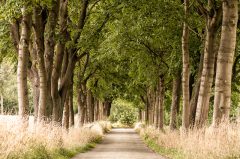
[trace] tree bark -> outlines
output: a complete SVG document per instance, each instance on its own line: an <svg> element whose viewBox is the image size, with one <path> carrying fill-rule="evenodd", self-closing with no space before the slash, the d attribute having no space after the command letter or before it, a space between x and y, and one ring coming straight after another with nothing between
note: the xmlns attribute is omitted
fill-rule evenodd
<svg viewBox="0 0 240 159"><path fill-rule="evenodd" d="M31 27L31 17L27 10L27 8L25 5L22 9L22 19L21 26L22 24L21 33L19 46L18 55L18 59L17 78L18 98L19 116L20 114L21 118L28 120L29 114L29 105L28 94L27 77L27 73L29 58L29 49L28 51L30 35Z"/></svg>
<svg viewBox="0 0 240 159"><path fill-rule="evenodd" d="M69 96L67 93L66 99L64 104L63 119L63 126L65 129L69 129L69 113L70 115L69 110Z"/></svg>
<svg viewBox="0 0 240 159"><path fill-rule="evenodd" d="M158 124L159 122L158 128L161 130L163 130L164 124L164 93L165 95L164 90L164 78L162 75L159 79L159 101L158 99L159 105L158 103L159 111L159 120Z"/></svg>
<svg viewBox="0 0 240 159"><path fill-rule="evenodd" d="M93 107L94 109L93 104L94 106L93 100L92 93L90 89L88 89L87 92L87 106L89 113L89 122L93 122L94 120L94 110Z"/></svg>
<svg viewBox="0 0 240 159"><path fill-rule="evenodd" d="M201 77L203 66L203 60L204 56L202 52L201 54L200 61L199 65L196 79L194 83L194 87L192 93L190 103L190 122L191 126L193 126L195 121L196 112L198 99L200 87Z"/></svg>
<svg viewBox="0 0 240 159"><path fill-rule="evenodd" d="M196 113L195 126L200 127L204 125L208 116L209 105L209 101L211 94L211 90L213 81L214 73L214 68L216 52L215 45L216 47L216 38L218 27L219 20L221 16L221 10L217 10L218 11L215 11L213 16L209 14L207 14L206 35L205 41L204 56L203 68L201 76L200 88L199 93L197 107ZM209 0L208 3L208 7L216 10L213 5L211 0Z"/></svg>
<svg viewBox="0 0 240 159"><path fill-rule="evenodd" d="M29 43L30 59L31 59L30 66L28 66L28 75L27 75L30 81L32 89L33 102L34 112L34 121L36 124L38 116L39 97L39 77L37 67L37 52L36 47L35 40L33 40ZM35 39L35 36L33 36L33 39Z"/></svg>
<svg viewBox="0 0 240 159"><path fill-rule="evenodd" d="M73 127L74 125L74 116L73 101L73 75L71 78L71 82L70 86L71 84L69 91L68 89L69 93L69 115L70 117L69 116L70 120L69 118L70 122L69 120L70 127Z"/></svg>
<svg viewBox="0 0 240 159"><path fill-rule="evenodd" d="M108 100L105 100L104 105L103 103L103 108L104 114L103 112L104 118L105 121L110 115L111 109L111 104L112 102Z"/></svg>
<svg viewBox="0 0 240 159"><path fill-rule="evenodd" d="M3 94L0 95L1 99L1 104L0 102L1 106L1 115L4 115L4 99Z"/></svg>
<svg viewBox="0 0 240 159"><path fill-rule="evenodd" d="M155 107L154 114L154 123L155 127L158 127L159 125L159 98L160 100L159 95L160 97L159 83L157 85L156 94L155 99L156 97L154 107Z"/></svg>
<svg viewBox="0 0 240 159"><path fill-rule="evenodd" d="M142 112L142 111L139 107L138 110L138 121L141 122L143 121Z"/></svg>
<svg viewBox="0 0 240 159"><path fill-rule="evenodd" d="M83 125L86 121L85 117L86 115L86 84L80 83L78 86L78 91L77 89L78 95L78 119L79 117L78 121L79 121L78 125L79 127L83 126Z"/></svg>
<svg viewBox="0 0 240 159"><path fill-rule="evenodd" d="M33 100L34 114L34 122L37 122L38 117L38 113L39 99L39 79L38 75L37 70L36 71L33 67L31 70L29 70L28 76L30 77L30 81L33 93L32 96L33 96Z"/></svg>
<svg viewBox="0 0 240 159"><path fill-rule="evenodd" d="M180 104L180 100L181 86L181 71L178 72L180 73L177 73L176 77L173 79L172 94L171 112L170 121L170 129L173 130L177 128L177 110Z"/></svg>
<svg viewBox="0 0 240 159"><path fill-rule="evenodd" d="M34 7L33 22L34 29L36 48L38 65L39 83L39 99L38 118L38 122L42 122L41 121L46 119L46 113L47 95L47 79L45 66L44 61L44 25L42 15L42 9L37 7L35 9Z"/></svg>
<svg viewBox="0 0 240 159"><path fill-rule="evenodd" d="M182 51L183 57L182 55L183 61L183 70L182 81L183 99L183 109L182 122L182 126L184 129L188 129L189 127L189 123L190 107L190 103L189 84L190 69L189 64L190 66L189 57L189 29L186 21L185 21L183 25L182 45ZM184 6L185 20L189 19L188 18L189 14L189 0L184 0Z"/></svg>
<svg viewBox="0 0 240 159"><path fill-rule="evenodd" d="M98 121L99 119L99 103L98 99L95 98L94 101L94 106L95 104L94 109L94 121Z"/></svg>
<svg viewBox="0 0 240 159"><path fill-rule="evenodd" d="M57 1L52 1L52 5L49 11L47 22L45 27L44 46L45 50L44 51L44 59L46 72L47 88L48 88L47 95L47 115L49 118L52 114L53 108L53 103L51 95L51 79L53 67L53 62L55 43L55 33L58 17L59 8L60 4L60 0L55 0Z"/></svg>
<svg viewBox="0 0 240 159"><path fill-rule="evenodd" d="M65 45L67 37L67 18L68 14L67 7L68 1L66 0L61 0L60 7L59 17L60 33L61 36L56 46L56 54L54 57L54 65L52 73L51 86L51 92L53 104L53 121L58 122L56 123L61 123L63 107L64 101L61 101L61 99L60 95L58 91L58 81L60 77L62 64L64 52L65 50Z"/></svg>
<svg viewBox="0 0 240 159"><path fill-rule="evenodd" d="M222 27L220 45L218 53L217 63L217 67L215 85L214 111L213 118L213 124L216 125L221 121L227 121L229 120L229 116L231 101L231 87L232 73L232 69L236 44L236 35L238 19L238 0L234 0L230 1L223 1L223 6L222 4L223 10L223 14Z"/></svg>

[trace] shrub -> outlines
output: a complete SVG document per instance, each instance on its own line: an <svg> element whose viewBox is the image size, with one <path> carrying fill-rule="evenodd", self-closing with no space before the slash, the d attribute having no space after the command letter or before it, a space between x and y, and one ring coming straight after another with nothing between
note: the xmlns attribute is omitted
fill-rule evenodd
<svg viewBox="0 0 240 159"><path fill-rule="evenodd" d="M116 100L118 101L114 102L111 110L111 114L109 118L112 123L119 122L124 125L129 126L133 126L133 125L137 120L137 109L133 107L134 106L130 103L122 100Z"/></svg>

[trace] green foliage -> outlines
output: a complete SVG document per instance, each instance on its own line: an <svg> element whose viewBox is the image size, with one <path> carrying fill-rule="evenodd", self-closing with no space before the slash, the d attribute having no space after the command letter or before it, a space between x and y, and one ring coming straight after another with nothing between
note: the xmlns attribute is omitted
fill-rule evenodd
<svg viewBox="0 0 240 159"><path fill-rule="evenodd" d="M4 95L3 96L4 102L4 112L8 114L15 114L17 111L18 110L17 105L17 95L16 97L17 92L17 88L16 83L17 83L16 79L17 79L14 65L9 62L2 62L0 66L0 94Z"/></svg>
<svg viewBox="0 0 240 159"><path fill-rule="evenodd" d="M112 105L110 119L111 122L119 122L124 125L129 126L133 126L137 119L137 109L133 107L132 103L130 103L126 101L118 99L119 100L114 101L114 103Z"/></svg>

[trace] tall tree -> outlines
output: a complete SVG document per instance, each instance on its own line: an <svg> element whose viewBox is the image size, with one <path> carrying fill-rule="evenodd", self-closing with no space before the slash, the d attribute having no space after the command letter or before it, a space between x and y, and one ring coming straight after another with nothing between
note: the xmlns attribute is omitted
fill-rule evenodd
<svg viewBox="0 0 240 159"><path fill-rule="evenodd" d="M208 116L209 104L210 97L214 74L214 68L216 53L217 52L216 47L216 38L219 26L219 22L221 18L222 11L221 6L218 6L215 0L208 0L208 7L205 8L204 5L199 2L199 9L205 17L206 19L206 33L204 51L203 69L201 75L201 80L199 93L197 106L195 124L196 126L200 127L205 123Z"/></svg>
<svg viewBox="0 0 240 159"><path fill-rule="evenodd" d="M41 8L39 7L35 7L33 13L33 23L35 38L36 51L37 55L38 66L39 84L39 100L38 105L39 103L38 110L38 119L39 123L45 116L46 118L46 113L47 97L48 93L47 92L47 79L45 66L44 61L44 19L42 14L43 12Z"/></svg>
<svg viewBox="0 0 240 159"><path fill-rule="evenodd" d="M172 93L172 99L171 108L170 125L170 129L173 130L177 128L177 111L179 107L180 103L180 99L181 85L181 71L179 71L173 80Z"/></svg>
<svg viewBox="0 0 240 159"><path fill-rule="evenodd" d="M29 58L29 52L28 48L29 46L29 42L31 30L31 13L29 12L28 5L26 5L21 9L22 11L21 30L20 40L18 50L18 64L17 73L18 97L19 115L23 118L28 118L29 112L29 101L28 96L27 77L27 73Z"/></svg>
<svg viewBox="0 0 240 159"><path fill-rule="evenodd" d="M189 13L189 0L184 0L184 6L185 20L183 26L182 44L182 48L183 68L182 82L183 98L183 110L182 123L182 127L186 130L189 126L190 105L190 101L189 86L190 70L189 47L189 30L188 25L186 20L188 19Z"/></svg>
<svg viewBox="0 0 240 159"><path fill-rule="evenodd" d="M231 102L231 89L232 73L232 69L236 44L236 35L238 19L238 0L232 0L230 1L223 1L223 6L222 4L223 10L223 14L222 27L220 45L218 53L217 64L217 68L215 86L214 109L213 123L214 125L218 124L221 120L225 120L228 121L229 117L230 108Z"/></svg>

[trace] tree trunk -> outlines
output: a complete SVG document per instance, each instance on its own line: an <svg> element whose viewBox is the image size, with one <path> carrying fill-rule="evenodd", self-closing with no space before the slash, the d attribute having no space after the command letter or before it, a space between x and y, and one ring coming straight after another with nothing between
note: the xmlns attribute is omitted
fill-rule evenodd
<svg viewBox="0 0 240 159"><path fill-rule="evenodd" d="M33 93L32 96L33 96L33 100L34 114L34 122L37 122L38 114L39 98L39 80L37 70L36 72L32 70L31 71L32 73L30 74L32 75L28 74L30 77L31 75L30 80Z"/></svg>
<svg viewBox="0 0 240 159"><path fill-rule="evenodd" d="M214 16L210 15L211 14L207 15L206 33L205 44L204 53L204 57L203 68L201 76L200 89L198 99L196 114L195 126L199 127L203 126L206 122L208 115L209 105L209 101L211 94L211 90L213 81L214 73L214 68L216 52L215 46L216 44L216 38L218 27L218 23L220 15L220 9L219 11L214 13ZM208 0L208 7L213 9L213 6L212 1Z"/></svg>
<svg viewBox="0 0 240 159"><path fill-rule="evenodd" d="M47 80L45 67L44 60L44 27L42 15L42 9L40 8L35 8L34 11L33 22L35 37L36 48L38 65L39 83L39 99L38 118L38 122L40 122L45 119L46 119L46 113L47 95Z"/></svg>
<svg viewBox="0 0 240 159"><path fill-rule="evenodd" d="M78 86L78 91L77 89L78 95L78 119L79 117L78 122L79 122L78 125L79 127L83 126L83 125L86 121L85 117L86 115L86 84L84 84L80 83Z"/></svg>
<svg viewBox="0 0 240 159"><path fill-rule="evenodd" d="M65 129L69 129L69 96L68 93L64 104L63 119L63 126Z"/></svg>
<svg viewBox="0 0 240 159"><path fill-rule="evenodd" d="M181 86L181 71L179 71L179 72L173 80L172 93L172 99L171 108L170 125L170 129L173 130L177 128L177 108L178 108L180 104L180 100Z"/></svg>
<svg viewBox="0 0 240 159"><path fill-rule="evenodd" d="M28 77L30 81L32 89L33 102L34 112L34 120L35 124L37 122L38 114L39 98L39 77L37 67L37 55L36 44L32 42L35 42L34 35L33 37L34 41L29 43L29 47L31 62L31 66L28 67Z"/></svg>
<svg viewBox="0 0 240 159"><path fill-rule="evenodd" d="M190 69L189 64L190 66L189 59L189 29L187 23L188 22L184 22L183 26L182 45L182 51L183 57L182 55L183 61L183 70L182 81L183 99L183 109L182 122L182 126L184 129L188 129L189 127L189 123L190 107L190 103L189 84ZM189 0L184 0L184 6L185 20L187 20L189 15Z"/></svg>
<svg viewBox="0 0 240 159"><path fill-rule="evenodd" d="M25 8L22 8L22 20L21 24L22 24L20 40L18 54L18 59L17 78L18 98L19 116L20 114L21 118L28 120L29 112L29 105L28 94L27 77L27 73L29 58L29 49L28 51L30 35L31 27L31 17L27 10L27 7L23 7Z"/></svg>
<svg viewBox="0 0 240 159"><path fill-rule="evenodd" d="M154 107L155 107L154 116L154 123L155 127L158 127L159 125L159 98L160 100L159 95L160 95L159 90L160 92L159 87L159 82L157 86L156 94L155 99L156 97Z"/></svg>
<svg viewBox="0 0 240 159"><path fill-rule="evenodd" d="M139 107L138 110L138 121L141 122L143 121L142 115L142 111Z"/></svg>
<svg viewBox="0 0 240 159"><path fill-rule="evenodd" d="M99 120L103 120L103 115L104 109L103 102L99 100Z"/></svg>
<svg viewBox="0 0 240 159"><path fill-rule="evenodd" d="M55 43L55 31L57 23L58 17L59 8L60 0L55 0L57 1L52 1L52 6L53 7L49 8L49 12L47 22L45 27L44 46L45 50L44 51L44 59L46 72L47 88L48 88L47 95L47 115L49 118L52 114L53 108L53 103L51 95L51 81L53 66L53 62Z"/></svg>
<svg viewBox="0 0 240 159"><path fill-rule="evenodd" d="M198 71L196 79L194 83L194 87L192 92L190 104L190 122L191 126L193 126L195 121L196 111L197 107L197 103L199 94L200 86L201 77L203 66L203 60L204 56L202 52L201 54L200 61L198 69Z"/></svg>
<svg viewBox="0 0 240 159"><path fill-rule="evenodd" d="M94 107L94 121L98 121L99 119L99 102L95 97L94 102L95 106Z"/></svg>
<svg viewBox="0 0 240 159"><path fill-rule="evenodd" d="M159 106L158 104L159 108L159 123L158 121L159 125L158 128L161 130L163 130L164 124L164 93L165 95L164 90L164 79L165 78L161 77L159 79L159 98L158 102L159 100Z"/></svg>
<svg viewBox="0 0 240 159"><path fill-rule="evenodd" d="M148 98L146 96L145 109L145 122L148 126L150 124L149 121L149 111L150 107L149 109L150 106Z"/></svg>
<svg viewBox="0 0 240 159"><path fill-rule="evenodd" d="M1 104L0 102L1 106L1 115L4 115L4 98L2 93L1 95Z"/></svg>
<svg viewBox="0 0 240 159"><path fill-rule="evenodd" d="M70 118L69 116L70 120L69 118L70 122L69 120L70 127L73 127L74 125L74 116L73 101L73 77L72 75L71 81L71 85L69 91L69 114Z"/></svg>
<svg viewBox="0 0 240 159"><path fill-rule="evenodd" d="M222 27L220 45L218 53L217 64L217 70L216 75L215 88L214 109L213 124L216 125L222 120L227 121L229 120L229 116L231 101L231 87L232 73L232 69L236 44L236 34L238 19L238 0L234 0L230 1L223 1L223 6L222 4L223 10L223 14Z"/></svg>
<svg viewBox="0 0 240 159"><path fill-rule="evenodd" d="M60 29L60 33L61 37L56 46L56 54L54 58L54 65L52 73L51 86L51 92L53 103L53 121L60 123L61 123L62 115L63 108L62 107L64 103L64 101L61 101L61 99L60 95L58 91L58 83L61 71L63 58L64 53L65 49L65 44L67 37L67 17L68 13L67 8L68 1L64 0L61 0L60 6L59 21Z"/></svg>
<svg viewBox="0 0 240 159"><path fill-rule="evenodd" d="M94 109L93 104L94 106L93 100L92 93L90 89L88 89L87 92L87 106L89 113L89 122L93 122L94 120L94 110L93 107Z"/></svg>
<svg viewBox="0 0 240 159"><path fill-rule="evenodd" d="M103 107L104 105L104 120L105 120L110 116L111 108L111 101L106 100L106 102L105 100Z"/></svg>

